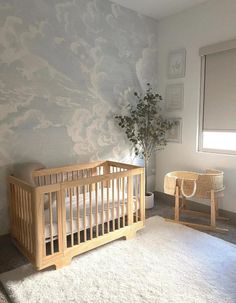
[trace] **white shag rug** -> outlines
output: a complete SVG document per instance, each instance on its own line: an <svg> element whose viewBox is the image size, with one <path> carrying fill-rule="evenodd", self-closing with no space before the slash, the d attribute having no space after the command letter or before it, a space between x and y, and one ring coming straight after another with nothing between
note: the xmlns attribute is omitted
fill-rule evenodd
<svg viewBox="0 0 236 303"><path fill-rule="evenodd" d="M74 258L70 266L57 270L45 270L41 272L36 272L31 265L26 265L12 271L0 275L0 279L13 302L26 303L76 302L103 303L135 302L182 303L236 303L236 246L222 240L184 226L165 222L161 217L152 217L146 221L146 228L138 232L136 238L128 241L119 240Z"/></svg>

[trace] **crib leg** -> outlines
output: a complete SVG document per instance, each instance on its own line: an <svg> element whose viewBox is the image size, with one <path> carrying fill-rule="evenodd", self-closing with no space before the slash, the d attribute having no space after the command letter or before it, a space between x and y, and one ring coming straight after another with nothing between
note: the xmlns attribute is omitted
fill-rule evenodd
<svg viewBox="0 0 236 303"><path fill-rule="evenodd" d="M175 221L179 221L180 212L179 207L180 205L179 201L180 203L179 198L179 188L180 187L176 186L175 201Z"/></svg>
<svg viewBox="0 0 236 303"><path fill-rule="evenodd" d="M58 261L55 262L55 264L56 270L57 270L66 266L70 265L71 263L71 258L65 257L63 258L59 258Z"/></svg>
<svg viewBox="0 0 236 303"><path fill-rule="evenodd" d="M130 231L125 237L126 240L128 240L132 239L136 237L136 231Z"/></svg>

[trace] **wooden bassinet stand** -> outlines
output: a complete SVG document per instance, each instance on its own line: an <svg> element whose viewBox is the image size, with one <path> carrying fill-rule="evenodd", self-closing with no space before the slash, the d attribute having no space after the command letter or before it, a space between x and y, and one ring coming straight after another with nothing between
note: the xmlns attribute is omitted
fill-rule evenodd
<svg viewBox="0 0 236 303"><path fill-rule="evenodd" d="M223 172L216 170L206 170L206 173L200 173L184 171L176 171L166 174L164 182L164 192L171 195L175 196L175 207L174 220L167 220L183 224L191 227L206 230L210 230L214 231L223 232L228 231L228 229L218 227L216 224L216 219L229 220L228 218L223 217L219 216L218 209L218 199L223 197L225 188L223 184ZM204 199L210 201L210 213L203 212L187 209L187 199L191 198ZM184 213L195 216L202 216L210 218L210 224L198 224L180 220L181 213Z"/></svg>

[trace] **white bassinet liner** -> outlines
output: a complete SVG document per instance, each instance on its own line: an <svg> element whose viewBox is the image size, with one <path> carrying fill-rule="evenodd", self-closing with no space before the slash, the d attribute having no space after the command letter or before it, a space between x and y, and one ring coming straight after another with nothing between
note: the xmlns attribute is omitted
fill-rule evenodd
<svg viewBox="0 0 236 303"><path fill-rule="evenodd" d="M128 211L127 202L127 193L124 194L124 198L120 193L120 206L119 206L117 194L114 194L114 216L113 213L113 209L112 192L109 188L109 203L107 203L107 191L105 188L103 198L104 206L103 219L102 216L102 204L101 193L99 192L97 197L98 203L98 213L96 216L96 203L95 192L92 192L91 196L92 214L92 227L96 226L96 222L99 224L107 222L109 217L109 220L116 219L123 216L123 211L126 216ZM83 194L79 194L79 230L83 231L85 227L90 229L90 198L89 193L85 194L86 215L85 226L84 225L84 207ZM73 212L72 229L73 233L78 232L77 207L77 197L72 195L72 206ZM71 234L70 205L70 200L67 196L65 201L66 207L66 234ZM56 203L53 203L52 211L53 215L53 222L52 229L53 237L56 237L58 233L57 212ZM45 238L47 239L51 236L50 219L50 213L49 209L45 209ZM140 207L139 203L139 199L133 198L133 212Z"/></svg>

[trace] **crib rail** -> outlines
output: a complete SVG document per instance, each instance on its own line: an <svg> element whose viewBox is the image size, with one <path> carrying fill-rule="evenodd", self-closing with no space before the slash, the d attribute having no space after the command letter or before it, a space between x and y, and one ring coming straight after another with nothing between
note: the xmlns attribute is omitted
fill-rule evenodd
<svg viewBox="0 0 236 303"><path fill-rule="evenodd" d="M80 179L98 175L104 175L108 173L113 173L125 171L136 168L136 166L122 163L118 162L106 161L98 161L93 163L73 165L64 166L57 168L53 168L37 170L33 172L33 176L36 186L42 186L54 184L69 181L74 181Z"/></svg>
<svg viewBox="0 0 236 303"><path fill-rule="evenodd" d="M103 171L98 171L99 166L101 168L103 163L106 163L103 161L97 161L97 162L85 164L72 165L64 166L56 168L52 168L37 170L33 172L33 177L36 185L38 186L42 186L54 184L64 182L66 181L77 180L81 178L85 178L90 177L96 174L103 173Z"/></svg>

